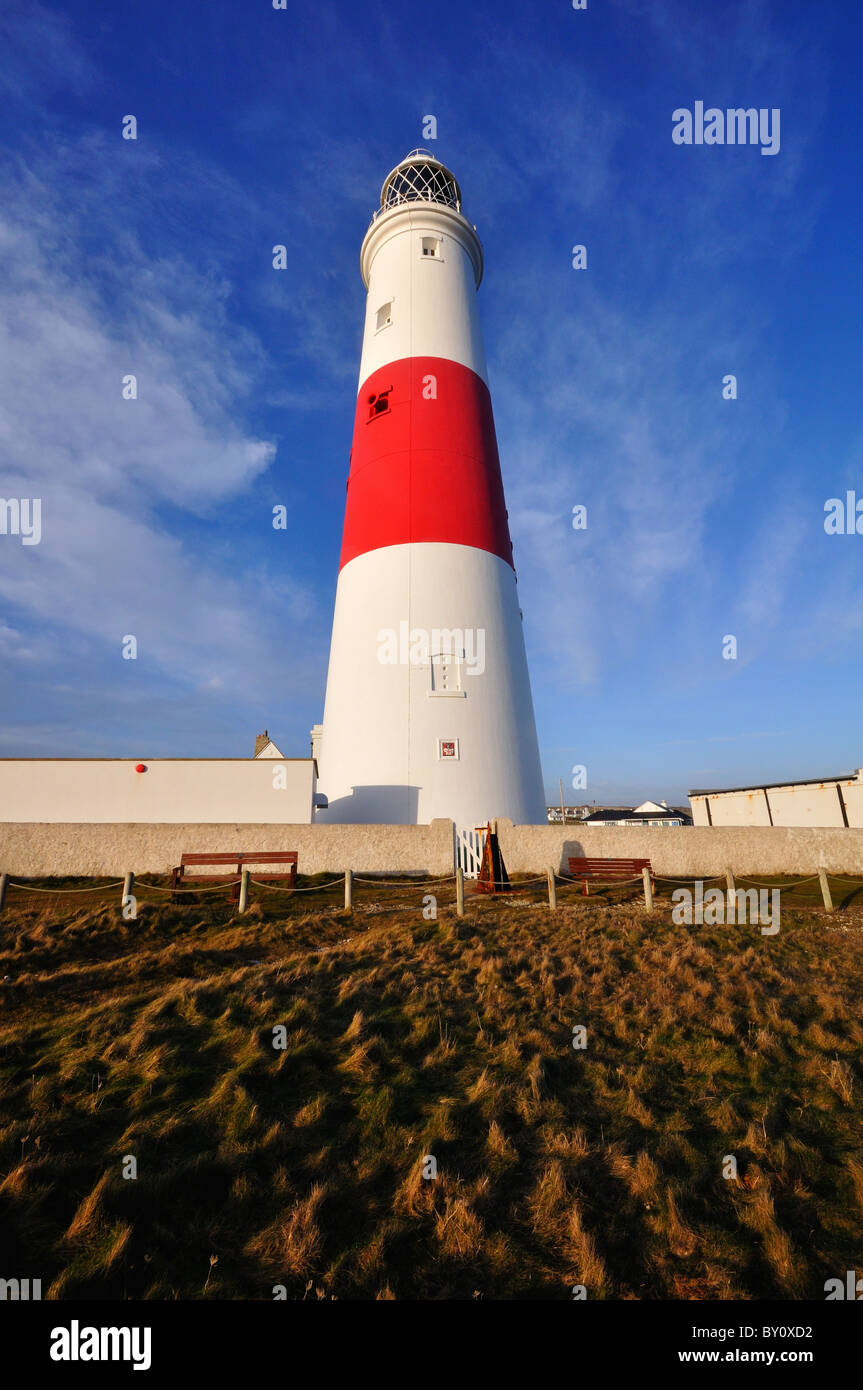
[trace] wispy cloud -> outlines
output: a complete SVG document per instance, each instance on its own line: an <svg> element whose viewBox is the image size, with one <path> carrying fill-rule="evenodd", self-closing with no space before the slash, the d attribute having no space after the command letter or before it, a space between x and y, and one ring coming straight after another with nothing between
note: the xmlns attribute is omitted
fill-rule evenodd
<svg viewBox="0 0 863 1390"><path fill-rule="evenodd" d="M272 519L258 489L275 456L276 443L242 426L250 395L265 366L263 349L252 333L229 320L224 286L185 257L149 254L127 217L117 218L113 198L118 163L127 153L119 143L90 150L88 194L78 209L63 202L65 147L16 166L0 184L0 250L5 268L0 294L0 493L42 498L42 541L38 547L0 546L0 592L16 617L0 631L1 642L18 661L39 653L46 660L61 630L67 654L79 640L115 654L120 672L120 639L129 632L139 639L139 663L155 663L170 680L237 699L263 698L276 687L288 703L323 661L316 599L307 582L293 581L286 570L265 578L259 552L235 544L227 570L224 516L245 496L257 497L263 535ZM290 661L278 635L290 622L303 655ZM137 399L123 399L123 380L131 373L137 378ZM204 522L193 538L185 531L192 516ZM279 598L279 611L261 600L262 590Z"/></svg>

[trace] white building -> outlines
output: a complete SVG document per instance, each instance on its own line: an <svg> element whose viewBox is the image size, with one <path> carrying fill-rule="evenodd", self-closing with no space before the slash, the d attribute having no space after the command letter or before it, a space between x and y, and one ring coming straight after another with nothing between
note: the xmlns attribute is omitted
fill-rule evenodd
<svg viewBox="0 0 863 1390"><path fill-rule="evenodd" d="M728 789L698 789L690 791L689 797L695 826L764 826L863 827L863 768L853 773L830 777Z"/></svg>
<svg viewBox="0 0 863 1390"><path fill-rule="evenodd" d="M589 826L602 825L622 827L676 827L691 824L691 816L678 808L669 808L665 801L657 802L649 800L634 808L603 808L591 811L585 818L583 823Z"/></svg>
<svg viewBox="0 0 863 1390"><path fill-rule="evenodd" d="M184 759L180 758L0 759L0 822L38 823L261 824L311 824L318 799L315 759L285 759L267 735L258 737L259 750L253 758Z"/></svg>
<svg viewBox="0 0 863 1390"><path fill-rule="evenodd" d="M341 557L323 721L311 734L329 809L318 818L338 822L425 823L442 816L468 828L502 816L519 823L543 823L546 813L532 700L476 297L483 270L483 253L476 229L461 212L461 192L453 175L428 151L414 151L389 174L361 250L361 270L368 294Z"/></svg>

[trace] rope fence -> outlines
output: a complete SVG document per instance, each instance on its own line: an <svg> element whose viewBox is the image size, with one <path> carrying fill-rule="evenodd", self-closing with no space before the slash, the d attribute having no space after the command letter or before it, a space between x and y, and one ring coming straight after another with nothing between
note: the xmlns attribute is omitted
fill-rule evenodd
<svg viewBox="0 0 863 1390"><path fill-rule="evenodd" d="M58 898L82 894L111 894L122 888L119 905L124 910L150 892L165 895L174 903L189 895L231 893L230 906L242 913L248 910L251 887L280 895L325 894L344 885L344 909L354 910L354 886L374 888L381 901L356 903L357 911L424 912L426 898L454 883L456 913L463 917L467 882L462 867L450 874L396 879L356 875L348 868L343 875L301 886L269 882L245 869L238 875L213 884L196 885L187 878L185 887L138 881L136 891L134 873L128 872L124 878L94 885L50 887L13 880L5 873L0 873L0 911L5 903L7 890ZM770 883L728 870L723 874L707 877L691 876L683 878L655 874L646 866L638 878L604 878L560 872L549 866L544 877L516 878L511 882L478 887L473 896L472 907L503 899L512 905L540 906L545 895L524 900L521 895L545 885L549 909L557 908L557 889L577 885L586 896L588 883L599 889L630 889L640 884L648 912L654 908L654 891L661 885L690 888L724 883L728 896L754 888L763 891L777 891L788 894L818 882L825 911L835 910L829 883L839 884L847 899L855 889L863 889L863 879L819 870L816 874ZM418 889L422 896L420 902L396 903L387 895L407 888ZM233 890L239 886L239 901Z"/></svg>

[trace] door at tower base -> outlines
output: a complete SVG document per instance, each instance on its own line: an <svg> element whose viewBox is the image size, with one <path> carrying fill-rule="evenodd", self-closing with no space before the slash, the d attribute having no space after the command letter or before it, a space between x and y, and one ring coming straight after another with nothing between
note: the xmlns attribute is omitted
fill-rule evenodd
<svg viewBox="0 0 863 1390"><path fill-rule="evenodd" d="M319 764L319 784L328 796L328 810L316 813L316 821L379 823L427 823L440 816L470 828L504 816L519 824L543 823L546 815L532 703L514 572L507 562L485 550L443 543L388 546L356 557L343 568L339 579Z"/></svg>

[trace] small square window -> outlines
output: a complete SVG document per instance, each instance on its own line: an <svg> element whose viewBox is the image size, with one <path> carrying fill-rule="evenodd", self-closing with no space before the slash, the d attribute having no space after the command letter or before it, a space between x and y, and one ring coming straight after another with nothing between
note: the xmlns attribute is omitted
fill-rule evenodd
<svg viewBox="0 0 863 1390"><path fill-rule="evenodd" d="M440 250L441 246L440 239L431 237L422 237L422 253L423 257L440 258Z"/></svg>
<svg viewBox="0 0 863 1390"><path fill-rule="evenodd" d="M379 331L392 323L392 300L381 306L377 312L376 331Z"/></svg>
<svg viewBox="0 0 863 1390"><path fill-rule="evenodd" d="M459 739L438 739L438 757L440 760L449 759L459 760Z"/></svg>
<svg viewBox="0 0 863 1390"><path fill-rule="evenodd" d="M369 408L368 420L371 420L382 414L390 412L390 402L389 397L393 387L388 387L379 392L370 394L367 399L367 403Z"/></svg>

